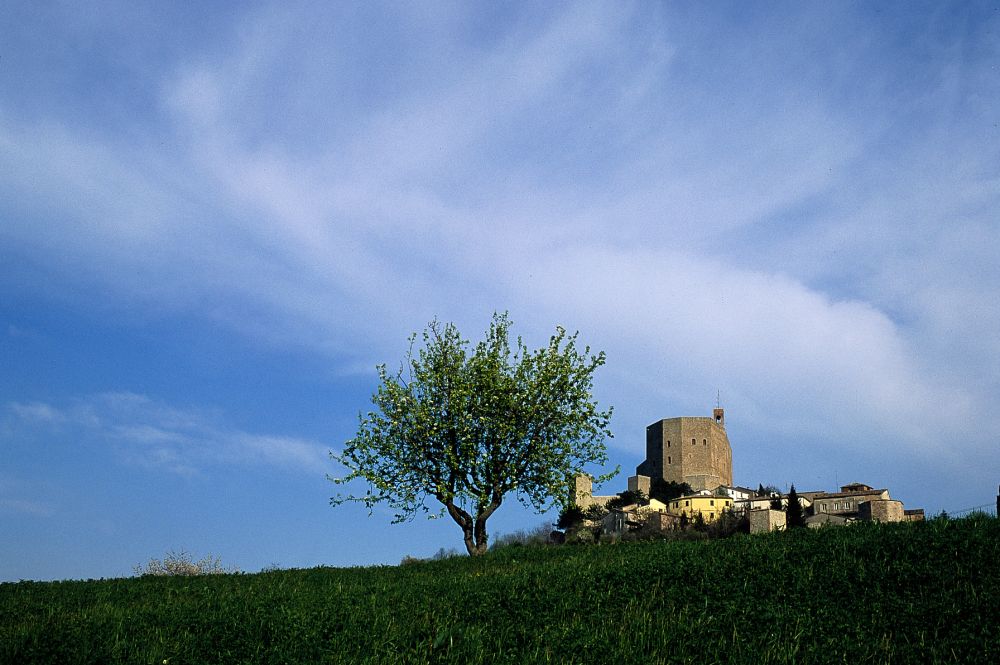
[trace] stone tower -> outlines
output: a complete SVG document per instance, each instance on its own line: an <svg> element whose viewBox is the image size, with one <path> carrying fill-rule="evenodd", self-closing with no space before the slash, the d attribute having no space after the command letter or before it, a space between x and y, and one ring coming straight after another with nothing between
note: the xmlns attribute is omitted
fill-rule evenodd
<svg viewBox="0 0 1000 665"><path fill-rule="evenodd" d="M718 408L713 411L713 417L684 417L664 419L648 426L646 432L646 460L637 467L637 474L679 483L686 482L695 490L707 489L711 490L720 485L732 485L732 453L724 425L724 409Z"/></svg>

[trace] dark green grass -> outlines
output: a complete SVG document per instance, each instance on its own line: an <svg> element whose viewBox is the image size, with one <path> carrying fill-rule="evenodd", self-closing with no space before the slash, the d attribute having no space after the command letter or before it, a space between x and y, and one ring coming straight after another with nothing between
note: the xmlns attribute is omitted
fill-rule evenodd
<svg viewBox="0 0 1000 665"><path fill-rule="evenodd" d="M996 518L977 517L959 520L887 525L872 524L735 538L712 542L666 542L542 548L511 547L477 559L457 558L398 567L281 571L258 574L0 585L0 662L7 663L384 663L857 663L1000 662L1000 524Z"/></svg>

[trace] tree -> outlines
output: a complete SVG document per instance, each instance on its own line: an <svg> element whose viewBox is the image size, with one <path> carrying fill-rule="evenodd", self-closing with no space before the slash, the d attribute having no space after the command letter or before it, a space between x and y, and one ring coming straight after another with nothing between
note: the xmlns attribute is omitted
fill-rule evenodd
<svg viewBox="0 0 1000 665"><path fill-rule="evenodd" d="M738 514L731 509L726 509L721 512L718 519L714 521L709 525L708 531L710 538L726 538L738 533L749 533L750 528L749 519L745 513L741 511Z"/></svg>
<svg viewBox="0 0 1000 665"><path fill-rule="evenodd" d="M592 504L583 511L584 517L583 526L589 528L577 530L577 535L584 531L588 531L593 538L589 537L585 540L592 541L598 541L603 530L602 520L610 513L608 509L605 505L597 504ZM581 540L577 539L578 543Z"/></svg>
<svg viewBox="0 0 1000 665"><path fill-rule="evenodd" d="M689 484L685 482L679 483L672 481L665 481L661 478L654 478L651 483L650 492L650 498L656 499L664 503L666 503L676 498L691 494L693 491Z"/></svg>
<svg viewBox="0 0 1000 665"><path fill-rule="evenodd" d="M578 528L584 521L585 517L583 509L573 503L563 507L559 514L558 519L553 525L564 530L572 530Z"/></svg>
<svg viewBox="0 0 1000 665"><path fill-rule="evenodd" d="M804 519L803 510L793 483L790 489L788 496L788 504L786 510L786 528L806 527Z"/></svg>
<svg viewBox="0 0 1000 665"><path fill-rule="evenodd" d="M608 426L612 410L601 411L591 396L593 373L606 362L603 351L591 356L590 348L577 349L577 333L569 335L559 326L545 347L531 352L519 337L512 346L509 336L510 321L506 313L494 315L485 339L471 348L453 324L430 323L422 335L422 347L414 354L417 335L412 335L406 360L394 375L379 365L380 386L371 399L377 409L359 416L359 429L341 453L330 456L350 471L343 477L330 479L341 485L357 480L367 481L369 488L363 495L335 495L330 502L335 506L352 500L371 509L383 501L395 511L394 523L411 519L419 512L431 513L430 499L442 505L437 515L448 514L461 528L469 555L483 554L488 548L487 521L512 492L525 505L541 512L565 500L568 479L582 472L585 464L608 462L604 439L612 436ZM607 481L615 472L597 479Z"/></svg>
<svg viewBox="0 0 1000 665"><path fill-rule="evenodd" d="M621 509L633 505L649 505L649 498L640 490L626 490L607 501L605 505L609 509Z"/></svg>
<svg viewBox="0 0 1000 665"><path fill-rule="evenodd" d="M194 576L224 574L239 573L237 568L226 568L221 564L221 559L210 554L197 561L183 549L179 552L170 551L162 560L151 558L147 563L134 566L133 571L138 576Z"/></svg>
<svg viewBox="0 0 1000 665"><path fill-rule="evenodd" d="M692 527L697 531L707 531L707 526L703 514L699 511L694 513L694 517L691 521Z"/></svg>

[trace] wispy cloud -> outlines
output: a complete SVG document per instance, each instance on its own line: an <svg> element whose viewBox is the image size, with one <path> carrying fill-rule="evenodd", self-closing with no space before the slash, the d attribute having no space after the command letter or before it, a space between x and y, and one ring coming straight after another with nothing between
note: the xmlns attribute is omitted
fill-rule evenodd
<svg viewBox="0 0 1000 665"><path fill-rule="evenodd" d="M62 407L39 403L24 404L13 402L6 404L6 410L22 427L45 427L50 436L60 433L112 445L123 461L153 468L161 468L183 475L195 474L208 467L257 465L273 467L319 475L326 470L328 449L317 442L291 437L251 433L227 425L219 414L198 410L179 409L143 395L127 392L100 394L76 400L72 404Z"/></svg>
<svg viewBox="0 0 1000 665"><path fill-rule="evenodd" d="M47 404L40 402L21 403L13 402L7 405L8 410L21 420L35 422L52 424L64 422L65 418L64 414L59 410Z"/></svg>
<svg viewBox="0 0 1000 665"><path fill-rule="evenodd" d="M616 402L638 404L629 427L665 407L698 409L721 386L768 432L843 440L858 450L868 445L864 432L879 431L888 448L935 457L951 440L933 434L943 424L973 452L962 464L988 463L1000 423L997 378L1000 275L992 250L1000 244L995 112L1000 89L992 70L997 47L988 37L998 17L955 24L951 38L911 19L895 27L843 9L818 7L788 16L677 16L669 8L588 4L535 12L487 39L450 40L440 26L470 20L464 10L406 11L369 23L375 51L359 51L339 13L304 16L300 7L281 4L250 9L225 26L223 40L143 71L152 108L142 133L121 137L62 116L35 120L0 105L0 195L31 215L12 217L4 237L49 265L96 283L130 302L152 302L225 322L254 336L338 354L347 366L396 353L405 334L436 314L474 330L493 309L508 308L536 336L557 322L582 330L612 352ZM311 468L313 443L232 431L209 415L179 411L139 396L98 397L65 411L43 404L19 404L19 418L83 423L138 451L148 463L184 470L233 458ZM810 57L792 57L774 44L787 44Z"/></svg>

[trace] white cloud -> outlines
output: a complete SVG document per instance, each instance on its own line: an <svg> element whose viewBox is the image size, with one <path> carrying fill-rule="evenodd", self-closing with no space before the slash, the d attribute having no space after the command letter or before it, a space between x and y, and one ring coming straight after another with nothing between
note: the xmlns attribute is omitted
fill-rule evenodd
<svg viewBox="0 0 1000 665"><path fill-rule="evenodd" d="M735 268L715 258L680 252L582 248L563 251L535 270L531 299L548 313L535 316L569 322L604 342L613 362L640 369L648 376L666 377L657 392L679 402L700 403L689 391L702 387L701 404L708 402L712 383L750 398L765 416L757 426L780 422L787 432L801 435L815 431L821 422L825 437L846 438L845 447L868 445L860 431L893 433L925 454L940 453L947 441L924 435L942 426L970 434L973 397L963 387L933 384L901 331L887 316L863 301L833 301L789 278Z"/></svg>
<svg viewBox="0 0 1000 665"><path fill-rule="evenodd" d="M9 411L13 413L18 419L43 423L59 423L64 421L64 415L58 410L47 404L40 402L20 403L14 402L7 405Z"/></svg>
<svg viewBox="0 0 1000 665"><path fill-rule="evenodd" d="M22 425L30 427L46 426L51 437L56 430L89 440L111 443L124 461L150 467L165 469L183 475L192 475L209 466L232 466L261 465L320 475L327 470L328 448L316 442L297 438L251 433L227 425L219 414L198 410L179 409L140 394L119 392L100 394L77 400L65 408L39 403L27 404L9 403L6 408Z"/></svg>
<svg viewBox="0 0 1000 665"><path fill-rule="evenodd" d="M851 38L837 51L793 67L746 35L722 31L699 42L674 18L591 5L553 14L443 62L408 43L415 64L394 87L359 102L364 81L342 78L361 66L337 39L337 19L317 17L303 36L294 10L275 7L245 15L227 42L165 69L150 86L163 92L155 134L170 146L84 131L68 120L26 121L0 115L0 194L37 214L14 218L5 235L61 270L80 274L135 301L189 309L260 337L347 355L346 366L398 353L404 335L434 315L479 327L491 310L509 307L528 335L544 334L559 320L608 348L616 402L641 403L647 420L665 404L697 410L721 387L742 400L748 421L788 437L833 437L861 450L876 430L890 450L936 455L958 437L973 449L969 464L988 465L999 426L996 377L999 275L992 255L998 244L995 130L982 132L998 97L989 61L953 62L926 75L939 86L921 91L874 48L870 31ZM311 467L311 443L231 431L210 415L175 410L135 395L93 399L73 413L163 465L216 463L230 457ZM825 22L814 16L779 23L798 48ZM39 405L19 405L38 420L60 417ZM733 38L721 53L704 47Z"/></svg>

